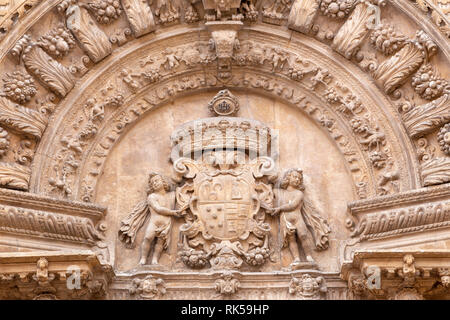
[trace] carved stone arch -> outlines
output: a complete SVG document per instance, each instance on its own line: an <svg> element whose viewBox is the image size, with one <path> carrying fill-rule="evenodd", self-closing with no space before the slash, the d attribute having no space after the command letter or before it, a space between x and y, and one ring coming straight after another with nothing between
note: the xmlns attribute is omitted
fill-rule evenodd
<svg viewBox="0 0 450 320"><path fill-rule="evenodd" d="M450 130L448 63L450 57L448 16L441 1L320 1L295 0L290 3L270 0L255 8L252 0L219 10L206 0L197 1L202 10L178 1L164 0L151 4L147 1L125 0L108 5L108 14L100 10L103 0L93 2L80 0L44 1L11 1L10 12L0 12L0 184L0 251L25 250L26 254L7 254L0 264L0 297L7 296L7 287L24 278L34 279L18 294L39 298L76 296L61 285L70 273L63 268L76 262L82 266L84 288L78 297L93 297L150 299L191 297L175 288L191 288L194 281L215 282L200 289L196 298L210 299L212 286L220 297L231 295L238 298L256 298L264 280L285 286L283 290L264 291L267 297L302 299L415 298L448 297L449 232ZM214 120L207 120L206 99L201 121L215 125L225 116L212 107L212 100L235 104L230 116L245 125L268 128L262 119L241 118L253 97L276 101L290 112L312 121L340 153L339 157L352 181L352 196L345 203L349 212L321 212L329 204L317 203L321 189L301 183L295 187L306 195L297 209L310 229L311 245L299 239L301 258L284 247L290 235L301 232L283 225L282 198L296 193L284 186L303 180L302 168L292 168L277 177L269 173L273 159L266 157L253 159L243 167L220 163L219 154L212 154L213 162L203 162L196 158L182 159L175 178L176 209L191 215L157 232L164 250L160 266L131 270L138 260L138 249L125 248L143 240L141 228L148 212L158 215L145 200L133 207L127 202L124 214L107 201L96 205L98 184L109 158L132 131L170 103L208 95ZM198 202L182 207L197 191L205 176L219 184L231 184L230 176L242 174L246 183L235 181L231 188L247 188L252 197L246 205L257 208L257 213L239 209L253 229L242 229L238 242L228 243L232 236L211 236ZM131 188L131 200L152 192L154 178L170 184L161 172L151 172L148 191ZM18 262L17 275L3 273L2 265ZM194 273L193 281L183 278L183 273L207 266L211 269ZM37 264L36 274L28 272L31 264ZM179 244L169 244L170 237L179 240ZM285 238L272 237L278 230ZM281 214L279 221L268 214ZM383 283L374 289L373 280ZM224 205L237 204L229 198Z"/></svg>
<svg viewBox="0 0 450 320"><path fill-rule="evenodd" d="M401 190L408 190L420 182L417 174L419 170L416 166L413 155L403 152L412 149L409 141L402 127L398 127L396 122L390 113L396 107L386 100L375 86L371 85L366 89L352 73L358 72L353 68L341 68L330 59L326 57L326 49L304 39L300 44L300 39L292 39L289 52L291 61L308 52L312 55L305 72L315 73L314 69L333 70L335 76L327 79L328 84L315 83L316 87L310 89L311 83L306 80L302 82L293 80L285 70L271 70L270 64L266 70L257 71L251 66L234 66L235 78L231 80L229 84L216 79L214 75L214 67L202 68L183 65L181 68L183 76L194 78L205 75L206 83L215 78L213 87L241 88L245 89L257 86L269 88L263 90L295 105L299 101L301 108L313 118L320 123L321 111L315 111L317 104L324 104L325 110L339 119L335 126L340 128L341 133L329 133L332 135L350 135L354 141L352 148L360 149L360 153L365 153L364 161L366 169L363 174L359 174L360 182L355 178L355 186L360 183L363 177L367 176L373 194L377 194L377 182L385 170L377 170L370 162L364 147L360 142L364 138L353 132L348 118L336 111L339 104L328 103L324 97L327 88L338 91L340 86L345 90L343 95L353 95L355 100L347 102L365 101L362 114L371 116L376 123L385 123L389 121L391 128L386 128L390 132L392 149L398 146L403 145L400 149L392 150L397 156L390 155L391 159L399 160L405 157L401 164L394 165L393 172L397 168L403 171L401 179L402 183ZM68 121L75 121L73 115L69 116L73 109L81 109L88 99L82 101L77 97L100 95L101 87L99 83L117 83L113 85L123 88L114 90L125 96L122 105L113 111L113 115L107 117L98 129L100 134L96 135L94 140L99 141L109 134L103 133L104 129L114 130L111 124L115 118L133 105L135 101L140 99L134 97L169 86L174 85L174 93L169 98L175 98L177 94L176 90L177 82L182 83L180 73L169 73L163 76L156 82L146 81L137 76L133 79L142 81L136 89L131 88L115 76L120 72L118 66L125 61L130 61L129 55L133 56L132 60L137 61L145 58L152 49L174 41L172 37L176 37L181 44L191 36L182 32L174 36L154 42L151 38L148 42L140 41L137 47L132 46L132 42L126 45L117 57L113 55L91 70L81 91L76 89L67 96L60 104L54 116L55 130L60 126L67 126ZM34 165L38 168L32 178L32 187L34 192L47 192L45 186L48 182L39 180L39 176L44 173L51 176L48 169L51 162L46 161L51 153L50 149L57 145L62 137L58 135L53 136L53 130L52 134L44 136ZM264 46L275 47L270 43L264 43L263 37L269 35L275 35L267 30L261 33L250 29L248 32ZM245 85L241 82L251 79L258 81L254 78L262 77L273 79L265 84L257 85L253 83ZM134 71L129 63L126 68L130 74L139 75L139 66ZM276 46L284 46L287 40L280 36L280 41ZM308 106L308 96L315 96L315 102ZM276 85L277 79L282 83L286 83L286 88ZM78 178L75 184L82 188L81 182L83 178ZM86 161L86 157L79 162L81 168ZM196 70L197 74L189 75L190 69ZM207 88L209 84L203 85L195 84L203 89ZM81 195L75 195L75 199L81 199ZM160 99L157 104L162 103L166 99ZM297 49L301 45L306 48L301 50ZM132 112L128 111L129 115L133 117ZM205 40L200 42L205 46ZM333 59L340 59L339 55ZM90 86L97 86L91 90ZM274 93L279 89L281 93ZM179 90L185 95L184 90ZM380 118L383 113L385 118ZM371 172L380 171L376 174ZM47 168L41 166L46 164ZM114 72L108 69L113 68ZM145 104L149 102L140 102Z"/></svg>

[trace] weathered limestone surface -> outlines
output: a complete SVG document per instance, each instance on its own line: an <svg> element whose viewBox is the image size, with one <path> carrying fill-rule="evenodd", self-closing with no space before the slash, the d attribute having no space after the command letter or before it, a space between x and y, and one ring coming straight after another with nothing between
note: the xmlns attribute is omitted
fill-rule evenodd
<svg viewBox="0 0 450 320"><path fill-rule="evenodd" d="M262 1L196 1L98 0L26 1L0 0L0 299L390 299L450 299L450 127L449 100L450 52L448 10L440 1Z"/></svg>

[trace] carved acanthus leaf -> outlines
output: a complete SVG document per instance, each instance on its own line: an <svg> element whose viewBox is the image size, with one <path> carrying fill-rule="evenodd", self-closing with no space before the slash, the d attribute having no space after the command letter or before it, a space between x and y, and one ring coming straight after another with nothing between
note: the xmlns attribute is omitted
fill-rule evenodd
<svg viewBox="0 0 450 320"><path fill-rule="evenodd" d="M332 47L334 49L349 59L357 53L362 42L370 30L368 25L375 22L379 13L379 8L367 2L360 2L355 8L349 19L345 23L339 30L333 40Z"/></svg>
<svg viewBox="0 0 450 320"><path fill-rule="evenodd" d="M83 49L91 59L96 63L98 62L107 56L112 52L112 47L108 37L95 23L93 19L90 16L86 9L77 5L69 5L66 10L64 5L60 5L58 10L64 11L67 18L67 28L72 31L72 32L79 42Z"/></svg>
<svg viewBox="0 0 450 320"><path fill-rule="evenodd" d="M139 37L152 31L155 30L155 24L153 16L151 9L146 0L122 0L122 5L131 27L135 36Z"/></svg>
<svg viewBox="0 0 450 320"><path fill-rule="evenodd" d="M16 189L23 190L28 190L29 185L29 181L31 174L31 169L27 167L16 164L7 163L3 162L0 162L0 186Z"/></svg>
<svg viewBox="0 0 450 320"><path fill-rule="evenodd" d="M450 108L449 104L450 100L450 94L444 94L443 96L427 104L413 108L411 110L404 114L403 119L407 130L410 136L414 138L420 137L432 131L445 123L450 121Z"/></svg>
<svg viewBox="0 0 450 320"><path fill-rule="evenodd" d="M437 158L424 163L423 163L421 167L422 171L423 185L426 186L435 185L450 182L450 157L445 157L443 158Z"/></svg>
<svg viewBox="0 0 450 320"><path fill-rule="evenodd" d="M317 14L319 6L319 1L315 0L296 0L292 6L288 19L288 28L307 34L311 29L313 25L314 20Z"/></svg>
<svg viewBox="0 0 450 320"><path fill-rule="evenodd" d="M48 120L40 113L34 110L15 104L4 97L0 97L0 123L19 131L24 133L29 134L39 139L43 136L42 135L46 128Z"/></svg>
<svg viewBox="0 0 450 320"><path fill-rule="evenodd" d="M39 47L33 46L28 52L23 55L24 63L27 69L41 81L44 85L57 94L62 97L66 96L74 86L75 81L69 70L52 58Z"/></svg>

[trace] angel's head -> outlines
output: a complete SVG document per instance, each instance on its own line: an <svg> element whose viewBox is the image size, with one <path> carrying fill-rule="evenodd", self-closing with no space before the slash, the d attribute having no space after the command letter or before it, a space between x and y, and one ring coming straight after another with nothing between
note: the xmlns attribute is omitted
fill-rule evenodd
<svg viewBox="0 0 450 320"><path fill-rule="evenodd" d="M153 193L161 190L162 189L166 190L164 191L169 191L170 187L169 183L165 177L157 173L153 172L151 172L149 176L148 185L148 194Z"/></svg>
<svg viewBox="0 0 450 320"><path fill-rule="evenodd" d="M301 169L292 168L287 171L286 171L281 180L280 187L284 189L285 189L289 186L291 186L299 190L304 190L303 181L303 174Z"/></svg>

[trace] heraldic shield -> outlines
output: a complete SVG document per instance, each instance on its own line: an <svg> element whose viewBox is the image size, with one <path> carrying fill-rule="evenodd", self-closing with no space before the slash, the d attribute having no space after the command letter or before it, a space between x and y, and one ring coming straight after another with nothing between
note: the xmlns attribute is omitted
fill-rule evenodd
<svg viewBox="0 0 450 320"><path fill-rule="evenodd" d="M230 174L222 174L212 177L207 176L199 182L198 187L194 193L194 198L191 204L191 212L198 217L202 224L203 230L203 235L206 239L217 238L215 239L235 241L239 239L245 240L254 227L252 223L253 218L258 212L260 208L260 202L257 197L257 193L253 186L255 181L249 181L254 179L248 174L243 173L237 176Z"/></svg>
<svg viewBox="0 0 450 320"><path fill-rule="evenodd" d="M254 266L264 264L269 257L268 237L270 230L269 224L265 223L265 210L272 206L273 192L270 184L264 183L265 169L271 169L274 165L273 160L267 157L260 157L240 164L236 163L225 165L218 165L181 157L175 162L174 167L186 180L185 184L177 189L177 202L181 208L185 208L185 218L187 222L179 228L183 237L178 250L182 261L191 268L201 268L209 265L219 268L233 268L240 267L243 262ZM227 151L231 153L236 151Z"/></svg>

